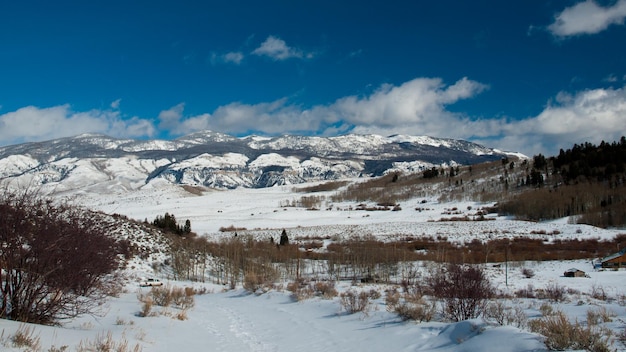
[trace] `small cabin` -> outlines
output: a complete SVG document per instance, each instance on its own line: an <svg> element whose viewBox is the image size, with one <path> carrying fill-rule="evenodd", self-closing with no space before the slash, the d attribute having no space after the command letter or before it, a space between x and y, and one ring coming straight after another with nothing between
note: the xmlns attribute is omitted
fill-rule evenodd
<svg viewBox="0 0 626 352"><path fill-rule="evenodd" d="M567 277L587 277L587 274L583 271L575 268L571 268L564 272L564 276Z"/></svg>
<svg viewBox="0 0 626 352"><path fill-rule="evenodd" d="M606 257L601 260L601 267L607 269L618 269L626 266L626 247L618 252L613 254Z"/></svg>

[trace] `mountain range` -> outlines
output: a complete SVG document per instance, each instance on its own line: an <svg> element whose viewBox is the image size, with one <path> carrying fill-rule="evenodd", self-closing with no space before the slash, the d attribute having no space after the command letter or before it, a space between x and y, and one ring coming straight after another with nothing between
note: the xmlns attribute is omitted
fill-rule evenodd
<svg viewBox="0 0 626 352"><path fill-rule="evenodd" d="M507 153L466 141L431 137L396 135L385 137L377 135L347 135L335 137L319 137L288 135L277 137L251 136L240 138L210 131L203 131L172 140L146 140L118 139L96 134L88 134L46 141L0 147L0 181L44 188L54 192L97 188L101 191L138 189L153 182L164 181L173 184L228 189L240 187L259 188L316 181L379 175L394 171L411 172L442 165L466 165L502 159Z"/></svg>

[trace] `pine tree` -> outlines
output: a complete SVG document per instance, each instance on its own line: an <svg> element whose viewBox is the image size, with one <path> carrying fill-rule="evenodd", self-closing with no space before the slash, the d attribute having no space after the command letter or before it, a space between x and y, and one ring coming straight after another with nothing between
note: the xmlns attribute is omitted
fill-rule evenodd
<svg viewBox="0 0 626 352"><path fill-rule="evenodd" d="M283 229L280 238L279 246L289 245L289 241L288 236L285 229Z"/></svg>

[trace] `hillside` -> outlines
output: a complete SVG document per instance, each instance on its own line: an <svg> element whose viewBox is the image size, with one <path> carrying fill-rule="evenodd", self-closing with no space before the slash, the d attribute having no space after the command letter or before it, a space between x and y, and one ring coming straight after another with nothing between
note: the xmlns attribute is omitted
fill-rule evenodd
<svg viewBox="0 0 626 352"><path fill-rule="evenodd" d="M392 170L416 171L435 165L466 165L503 158L505 153L464 141L440 138L405 136L350 135L324 138L320 137L288 136L265 138L254 136L243 138L208 131L193 134L170 141L156 140L147 141L116 139L101 135L85 135L42 142L0 147L0 178L1 182L34 186L50 192L65 192L80 188L91 192L130 191L143 187L154 180L164 180L172 184L227 189L240 187L259 188L316 181L381 175Z"/></svg>

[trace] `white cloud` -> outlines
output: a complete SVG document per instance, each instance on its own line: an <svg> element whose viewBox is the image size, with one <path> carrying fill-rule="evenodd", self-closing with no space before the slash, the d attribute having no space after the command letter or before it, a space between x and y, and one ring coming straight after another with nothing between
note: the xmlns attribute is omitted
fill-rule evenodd
<svg viewBox="0 0 626 352"><path fill-rule="evenodd" d="M474 96L486 89L486 85L464 78L449 86L445 85L441 79L418 78L398 86L387 84L383 85L369 96L351 96L342 98L329 105L319 105L306 109L289 103L287 98L268 103L246 104L238 102L219 107L213 113L182 119L175 129L176 133L183 134L205 129L210 129L233 134L246 133L250 131L269 134L308 132L329 135L346 132L352 129L359 133L380 133L385 134L402 133L425 134L450 137L465 137L461 128L450 129L451 123L460 126L466 122L462 117L446 110L445 106ZM168 110L168 114L177 116L171 120L180 119L181 110L173 112Z"/></svg>
<svg viewBox="0 0 626 352"><path fill-rule="evenodd" d="M568 148L575 143L609 141L617 140L626 132L626 93L624 89L597 89L584 91L573 94L561 92L536 116L520 120L505 117L489 119L472 119L462 114L450 112L446 107L461 100L475 97L488 87L484 84L464 78L450 85L445 85L439 78L417 78L397 86L388 84L383 85L367 96L347 96L327 105L319 105L306 109L289 103L286 98L269 103L250 104L232 103L218 108L211 114L206 114L182 120L177 131L183 133L209 129L235 134L254 132L269 134L296 133L312 133L322 135L335 135L349 132L353 133L390 135L395 133L465 139L506 150L518 151L531 155L542 153L553 156L561 148Z"/></svg>
<svg viewBox="0 0 626 352"><path fill-rule="evenodd" d="M399 85L384 84L368 95L343 97L331 103L307 108L291 103L288 98L254 104L235 102L220 107L212 112L193 116L184 116L185 103L181 103L158 113L158 129L173 136L207 129L237 135L252 132L271 135L284 134L313 134L330 136L347 133L404 134L465 139L506 150L517 151L532 155L539 153L550 155L558 154L558 148L569 148L575 143L618 140L626 131L626 87L587 90L573 93L560 92L546 106L539 115L520 120L507 118L479 119L449 111L448 106L465 99L474 98L488 87L484 84L464 78L447 86L440 78L417 78ZM0 115L0 145L58 138L88 132L96 132L118 137L152 137L158 132L150 120L138 118L123 118L118 110L93 110L85 112L72 112L68 104L49 108L26 107ZM112 106L120 105L118 100Z"/></svg>
<svg viewBox="0 0 626 352"><path fill-rule="evenodd" d="M153 136L155 132L155 128L149 121L139 118L123 119L117 110L93 110L85 112L73 112L68 104L47 108L40 108L33 106L24 107L17 110L0 115L0 145L4 145L35 141L39 141L76 135L89 132L94 133L100 133L122 137Z"/></svg>
<svg viewBox="0 0 626 352"><path fill-rule="evenodd" d="M244 57L244 55L240 52L230 52L224 55L224 61L228 63L233 63L239 65L243 61Z"/></svg>
<svg viewBox="0 0 626 352"><path fill-rule="evenodd" d="M553 35L560 37L572 36L582 34L595 34L607 29L610 25L615 24L622 25L626 16L626 0L619 0L612 6L606 7L602 7L592 0L586 0L564 10L555 16L555 21L548 28Z"/></svg>
<svg viewBox="0 0 626 352"><path fill-rule="evenodd" d="M293 48L288 46L285 41L277 37L273 36L268 36L268 38L256 49L251 53L260 56L266 56L272 58L273 60L280 61L285 60L291 58L312 58L314 54L310 53L305 53L299 49Z"/></svg>
<svg viewBox="0 0 626 352"><path fill-rule="evenodd" d="M591 142L597 144L603 140L609 142L617 140L626 133L626 92L623 88L618 89L602 89L586 90L573 95L568 93L559 93L556 98L556 103L549 104L538 116L516 122L502 123L501 128L501 137L496 141L499 145L510 150L522 150L529 154L543 153L549 155L558 153L557 148L569 148L575 143Z"/></svg>
<svg viewBox="0 0 626 352"><path fill-rule="evenodd" d="M483 84L463 78L454 84L446 87L440 79L418 78L398 86L384 85L368 97L360 97L352 96L340 99L329 108L337 118L355 126L355 132L362 133L383 133L387 134L400 132L410 134L425 134L440 136L458 137L463 118L446 110L445 106L473 96L488 88ZM458 128L449 128L454 125Z"/></svg>
<svg viewBox="0 0 626 352"><path fill-rule="evenodd" d="M159 124L159 129L165 130L169 130L174 129L178 126L183 116L184 107L185 103L181 103L177 105L166 110L161 111L158 116Z"/></svg>
<svg viewBox="0 0 626 352"><path fill-rule="evenodd" d="M242 63L245 58L244 54L240 52L229 52L224 54L220 54L213 52L210 56L208 61L213 65L228 63L238 65Z"/></svg>

